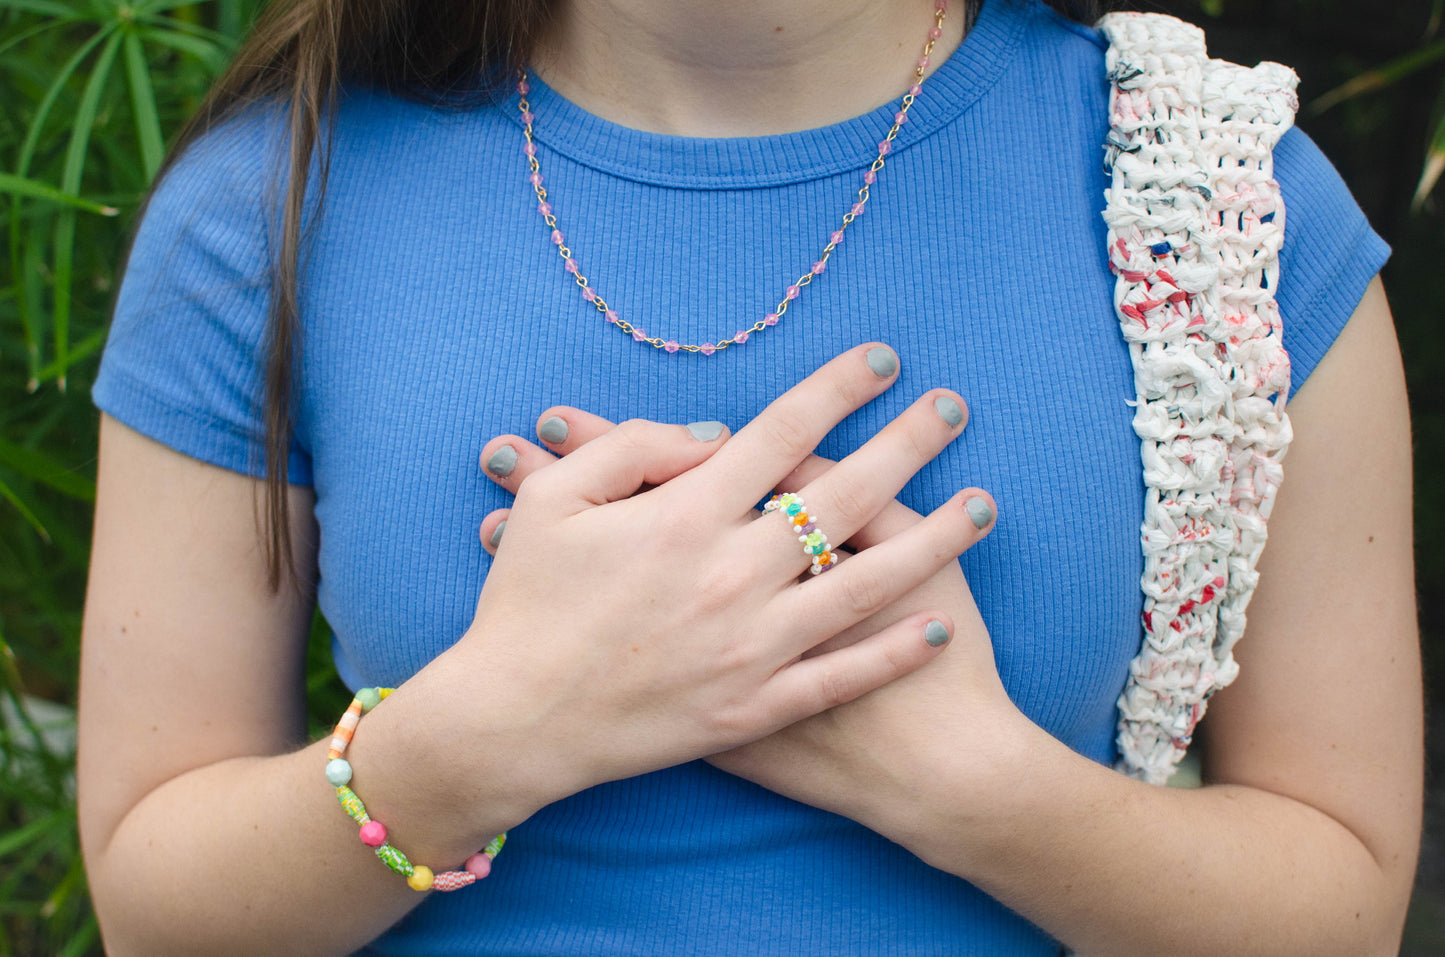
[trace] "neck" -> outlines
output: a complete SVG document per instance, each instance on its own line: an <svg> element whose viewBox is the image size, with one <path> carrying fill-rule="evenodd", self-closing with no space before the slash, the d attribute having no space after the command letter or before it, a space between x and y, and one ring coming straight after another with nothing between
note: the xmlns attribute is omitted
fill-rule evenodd
<svg viewBox="0 0 1445 957"><path fill-rule="evenodd" d="M934 22L934 0L565 0L533 57L532 68L558 93L590 112L622 125L655 133L715 137L772 135L829 125L857 116L903 95ZM952 0L930 62L935 66L947 58L963 39L965 0Z"/></svg>

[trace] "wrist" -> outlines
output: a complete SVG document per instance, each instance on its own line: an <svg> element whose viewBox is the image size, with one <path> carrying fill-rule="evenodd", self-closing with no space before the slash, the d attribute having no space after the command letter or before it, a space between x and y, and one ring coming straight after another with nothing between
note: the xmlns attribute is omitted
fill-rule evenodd
<svg viewBox="0 0 1445 957"><path fill-rule="evenodd" d="M488 738L485 709L456 707L420 674L367 713L358 726L345 756L353 774L348 786L365 802L366 812L373 820L385 823L389 843L404 850L407 856L436 870L451 869L487 845L495 837L528 817L546 801L526 786L525 776L512 774L508 759L511 750Z"/></svg>
<svg viewBox="0 0 1445 957"><path fill-rule="evenodd" d="M974 715L963 735L938 738L911 783L915 803L903 814L895 813L883 832L930 865L971 880L996 854L1014 844L1013 834L1030 819L1033 796L1040 789L1039 776L1057 774L1061 753L1078 757L1008 702L1006 707L995 708L983 722Z"/></svg>

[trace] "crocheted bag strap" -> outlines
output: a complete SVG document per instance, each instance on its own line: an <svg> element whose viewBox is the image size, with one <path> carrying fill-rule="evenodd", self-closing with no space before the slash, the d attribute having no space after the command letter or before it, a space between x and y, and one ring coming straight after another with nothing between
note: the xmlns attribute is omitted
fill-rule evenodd
<svg viewBox="0 0 1445 957"><path fill-rule="evenodd" d="M1143 642L1119 701L1119 770L1154 783L1165 783L1184 754L1210 695L1237 676L1232 649L1245 628L1245 610L1259 578L1254 568L1266 541L1266 524L1282 474L1280 463L1291 435L1284 408L1290 373L1274 296L1285 215L1272 170L1271 148L1294 122L1296 74L1268 61L1251 69L1208 58L1202 30L1166 15L1122 13L1105 16L1098 25L1108 40L1112 130L1106 143L1108 255L1116 280L1115 305L1135 369L1135 430L1140 437L1147 496L1143 524Z"/></svg>

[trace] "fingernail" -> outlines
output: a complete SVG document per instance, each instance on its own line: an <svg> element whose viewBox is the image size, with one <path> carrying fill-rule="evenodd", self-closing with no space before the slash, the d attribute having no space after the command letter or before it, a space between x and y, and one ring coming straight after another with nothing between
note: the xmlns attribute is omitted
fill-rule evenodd
<svg viewBox="0 0 1445 957"><path fill-rule="evenodd" d="M965 508L970 518L977 528L981 530L988 526L995 516L994 512L986 500L979 498L971 498L966 503Z"/></svg>
<svg viewBox="0 0 1445 957"><path fill-rule="evenodd" d="M504 520L497 525L489 540L490 546L494 548L498 546L508 521Z"/></svg>
<svg viewBox="0 0 1445 957"><path fill-rule="evenodd" d="M938 647L948 642L950 637L944 625L940 621L934 620L930 620L926 626L925 631L925 639L930 646Z"/></svg>
<svg viewBox="0 0 1445 957"><path fill-rule="evenodd" d="M568 424L558 416L552 416L543 421L538 428L538 435L544 441L554 444L565 441L569 433Z"/></svg>
<svg viewBox="0 0 1445 957"><path fill-rule="evenodd" d="M940 396L935 399L934 405L938 413L950 427L957 427L963 420L963 413L960 405L948 396Z"/></svg>
<svg viewBox="0 0 1445 957"><path fill-rule="evenodd" d="M686 428L694 438L700 441L707 442L717 439L722 433L724 428L723 423L716 421L704 421L687 424Z"/></svg>
<svg viewBox="0 0 1445 957"><path fill-rule="evenodd" d="M497 450L488 460L486 467L488 471L499 477L506 477L512 472L516 464L518 456L516 450L509 445L504 445Z"/></svg>
<svg viewBox="0 0 1445 957"><path fill-rule="evenodd" d="M866 355L866 361L872 371L881 378L887 378L896 372L898 365L897 358L894 352L889 348L878 346L869 350Z"/></svg>

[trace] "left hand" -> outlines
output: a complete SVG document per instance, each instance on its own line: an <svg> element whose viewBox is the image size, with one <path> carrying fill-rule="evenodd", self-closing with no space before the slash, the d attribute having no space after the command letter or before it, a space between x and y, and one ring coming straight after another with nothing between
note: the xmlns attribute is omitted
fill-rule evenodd
<svg viewBox="0 0 1445 957"><path fill-rule="evenodd" d="M1005 739L1022 718L1002 687L987 632L958 563L950 561L935 576L897 602L819 647L821 651L847 644L922 609L943 609L956 626L949 653L919 670L855 700L792 725L745 746L710 756L709 763L793 799L847 816L900 841L906 834L909 805L927 791L927 776L942 763L989 762L1006 751ZM552 451L565 456L613 427L607 420L567 406L544 412L537 432ZM847 543L854 550L866 549L909 528L923 517L894 501ZM514 494L527 477L557 460L551 451L508 437L519 457L507 477L488 476ZM835 464L813 455L778 486L783 489L804 487ZM480 526L483 546L495 554L498 528L510 512L504 509L489 514Z"/></svg>

